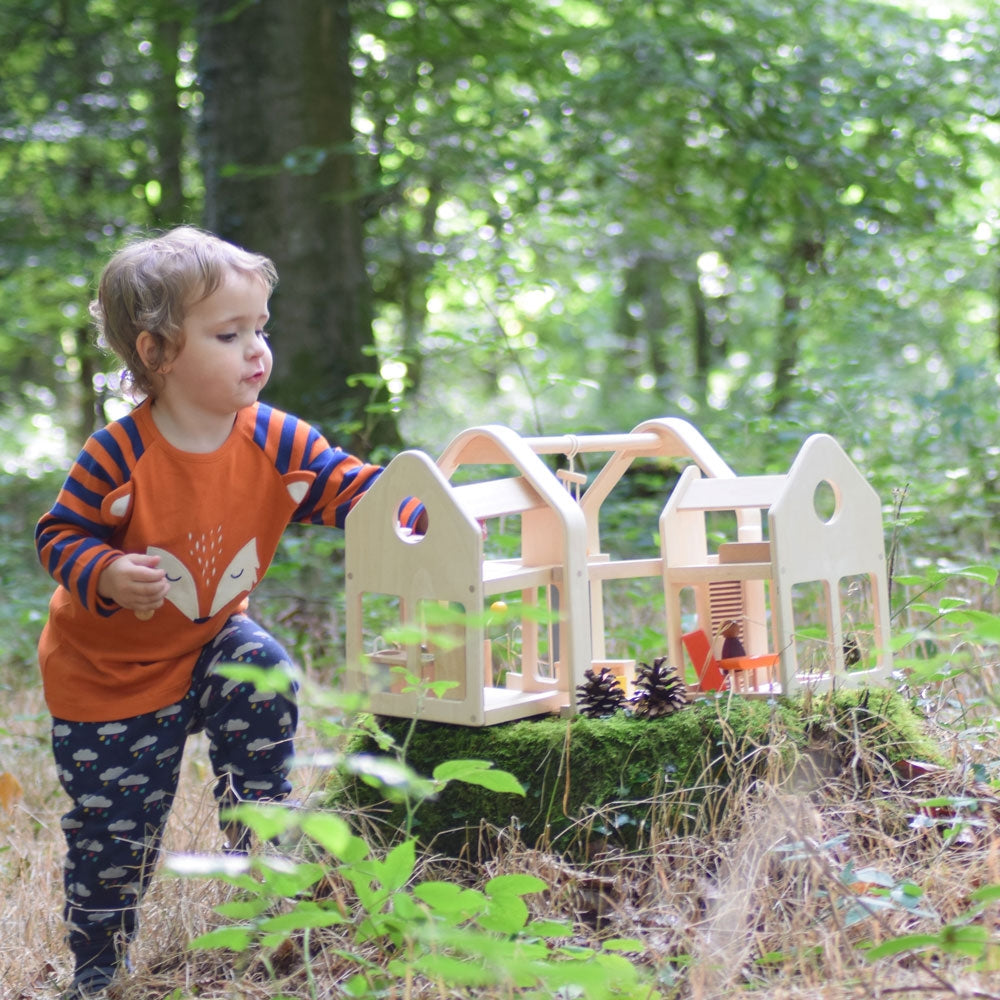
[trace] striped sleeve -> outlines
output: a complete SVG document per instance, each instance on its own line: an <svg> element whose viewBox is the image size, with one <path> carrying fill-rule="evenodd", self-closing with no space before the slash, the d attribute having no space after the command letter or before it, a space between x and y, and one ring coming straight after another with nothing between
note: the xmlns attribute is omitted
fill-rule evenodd
<svg viewBox="0 0 1000 1000"><path fill-rule="evenodd" d="M39 520L35 532L36 549L42 565L58 584L62 585L86 608L104 616L110 615L116 608L101 601L97 593L97 582L101 569L120 553L106 542L113 529L101 518L101 504L106 495L127 480L141 445L133 420L127 418L92 435L72 466L52 508Z"/></svg>
<svg viewBox="0 0 1000 1000"><path fill-rule="evenodd" d="M259 403L254 435L255 442L270 454L280 474L304 469L314 474L315 479L293 516L293 521L344 527L348 513L381 473L382 469L330 444L317 430L298 418ZM404 525L412 526L422 509L417 501L408 499L400 510Z"/></svg>

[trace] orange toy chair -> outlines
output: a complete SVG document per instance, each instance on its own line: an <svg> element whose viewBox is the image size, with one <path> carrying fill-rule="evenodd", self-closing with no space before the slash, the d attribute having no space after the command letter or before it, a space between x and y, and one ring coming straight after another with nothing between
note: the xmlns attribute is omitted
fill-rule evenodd
<svg viewBox="0 0 1000 1000"><path fill-rule="evenodd" d="M733 678L747 678L747 672L763 669L767 669L769 682L773 677L773 671L780 658L778 654L769 654L716 659L713 653L711 644L707 635L701 628L682 635L682 640L698 677L698 688L703 691L721 690L731 686L735 690L739 686L751 687L749 684L739 685L732 685ZM751 686L756 689L756 681Z"/></svg>

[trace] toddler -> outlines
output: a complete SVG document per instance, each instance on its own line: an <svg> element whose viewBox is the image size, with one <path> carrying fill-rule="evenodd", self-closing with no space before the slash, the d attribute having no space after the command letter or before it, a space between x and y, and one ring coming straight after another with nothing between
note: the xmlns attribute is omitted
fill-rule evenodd
<svg viewBox="0 0 1000 1000"><path fill-rule="evenodd" d="M271 373L271 353L264 330L277 274L271 261L194 228L184 227L128 245L109 260L91 310L101 335L124 363L127 378L144 398L129 414L90 436L35 536L40 560L57 583L38 648L58 776L73 805L61 821L66 838L65 919L76 970L69 998L100 997L127 961L127 947L137 931L137 909L155 866L187 735L205 730L219 805L286 797L297 717L294 693L265 692L215 673L219 664L238 663L293 672L282 645L245 614L249 594L267 569L286 525L292 521L344 526L345 516L381 470L331 445L308 423L257 401ZM422 530L423 509L411 499L400 512L404 524Z"/></svg>

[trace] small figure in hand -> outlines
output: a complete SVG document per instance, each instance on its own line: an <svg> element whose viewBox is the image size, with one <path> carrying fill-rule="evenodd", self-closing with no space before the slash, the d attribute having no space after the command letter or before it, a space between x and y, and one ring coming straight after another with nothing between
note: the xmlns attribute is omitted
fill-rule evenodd
<svg viewBox="0 0 1000 1000"><path fill-rule="evenodd" d="M288 794L297 714L293 665L277 640L246 615L249 595L267 570L286 525L293 521L343 527L348 512L382 470L332 445L309 423L257 401L271 374L272 357L265 329L277 271L270 260L188 226L127 245L107 263L91 310L101 335L126 366L126 377L143 398L131 412L88 438L55 502L36 527L37 553L57 584L38 650L59 778L73 805L61 821L67 842L65 919L76 971L69 997L99 996L127 963L127 948L137 931L137 908L151 880L188 735L205 730L220 809L242 801L280 800ZM216 668L233 662L271 669L289 678L270 692L223 676ZM425 515L417 500L407 500L401 510L402 523L420 532ZM234 848L247 850L246 831L240 828Z"/></svg>

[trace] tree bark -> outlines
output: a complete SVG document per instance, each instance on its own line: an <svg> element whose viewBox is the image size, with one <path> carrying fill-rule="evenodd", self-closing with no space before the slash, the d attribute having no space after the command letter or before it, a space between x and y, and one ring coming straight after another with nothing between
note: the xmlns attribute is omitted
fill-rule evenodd
<svg viewBox="0 0 1000 1000"><path fill-rule="evenodd" d="M662 258L643 252L625 269L618 323L619 333L626 342L643 343L645 362L659 387L665 386L670 374L669 341L670 312L664 290L665 285L671 275L668 265Z"/></svg>
<svg viewBox="0 0 1000 1000"><path fill-rule="evenodd" d="M178 54L184 25L177 14L156 20L154 50L157 74L150 84L152 99L152 118L156 155L152 165L153 175L160 185L160 199L150 206L156 225L167 227L185 221L185 203L182 174L182 162L185 128L185 115L179 105L176 80L180 65Z"/></svg>
<svg viewBox="0 0 1000 1000"><path fill-rule="evenodd" d="M799 341L803 292L811 276L821 267L824 245L821 239L815 236L801 236L794 244L780 276L782 284L781 313L776 334L774 372L770 409L772 416L780 415L789 403L793 394L796 368L799 360Z"/></svg>
<svg viewBox="0 0 1000 1000"><path fill-rule="evenodd" d="M781 313L778 323L772 391L769 410L772 416L777 416L782 413L790 400L794 379L794 373L798 360L798 345L799 317L801 298L786 286L781 299Z"/></svg>
<svg viewBox="0 0 1000 1000"><path fill-rule="evenodd" d="M711 334L705 297L696 275L688 284L688 288L692 311L692 330L694 365L694 377L699 402L703 405L707 404L708 396L708 379L712 353Z"/></svg>
<svg viewBox="0 0 1000 1000"><path fill-rule="evenodd" d="M362 231L353 144L348 0L287 0L283 3L236 3L232 0L201 0L198 22L199 72L205 104L199 138L204 166L206 226L224 237L274 259L281 279L271 305L275 370L265 398L318 424L335 441L365 454L377 443L395 447L399 441L391 415L366 413L366 406L378 393L377 362L373 350L370 286L363 256ZM352 386L348 380L360 374L364 380Z"/></svg>

